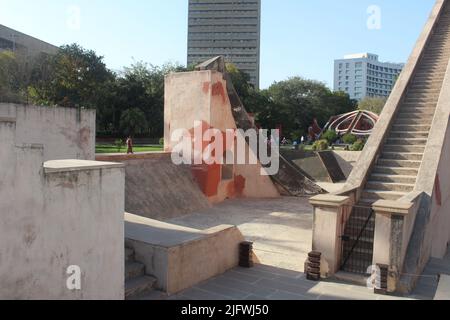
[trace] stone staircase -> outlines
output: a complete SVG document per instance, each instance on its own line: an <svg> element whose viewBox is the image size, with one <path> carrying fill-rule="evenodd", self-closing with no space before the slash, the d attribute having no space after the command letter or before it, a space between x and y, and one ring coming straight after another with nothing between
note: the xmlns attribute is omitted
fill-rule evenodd
<svg viewBox="0 0 450 320"><path fill-rule="evenodd" d="M372 264L375 218L370 209L371 205L378 200L398 200L414 190L418 173L420 168L440 93L450 57L450 4L447 4L442 15L437 23L436 28L430 40L426 46L416 71L408 86L406 94L397 114L375 166L370 174L369 178L358 204L362 209L354 210L346 226L345 235L348 237L344 243L344 258L347 262L342 269L347 272L366 273L368 267ZM360 241L355 240L361 235Z"/></svg>
<svg viewBox="0 0 450 320"><path fill-rule="evenodd" d="M135 261L135 251L129 248L125 248L125 300L132 300L137 299L142 296L148 294L153 290L156 279L152 277L145 274L145 265L141 263Z"/></svg>

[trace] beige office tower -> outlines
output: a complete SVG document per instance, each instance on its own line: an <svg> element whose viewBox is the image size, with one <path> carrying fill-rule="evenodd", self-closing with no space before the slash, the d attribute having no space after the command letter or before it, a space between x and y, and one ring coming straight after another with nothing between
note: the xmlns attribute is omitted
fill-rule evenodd
<svg viewBox="0 0 450 320"><path fill-rule="evenodd" d="M260 42L261 8L261 0L189 0L188 54L187 63L189 65L197 64L213 57L221 55L225 57L226 61L234 64L241 70L250 75L251 83L258 88L260 79Z"/></svg>

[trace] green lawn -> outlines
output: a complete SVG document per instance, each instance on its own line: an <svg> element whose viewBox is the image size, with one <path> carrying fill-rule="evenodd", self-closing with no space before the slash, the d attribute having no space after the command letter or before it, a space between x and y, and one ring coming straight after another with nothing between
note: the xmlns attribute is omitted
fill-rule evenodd
<svg viewBox="0 0 450 320"><path fill-rule="evenodd" d="M127 151L127 147L122 147L119 152L117 147L111 144L97 144L96 147L96 153L98 154L113 153L126 153ZM135 145L133 148L133 152L154 152L163 151L163 146L155 145Z"/></svg>

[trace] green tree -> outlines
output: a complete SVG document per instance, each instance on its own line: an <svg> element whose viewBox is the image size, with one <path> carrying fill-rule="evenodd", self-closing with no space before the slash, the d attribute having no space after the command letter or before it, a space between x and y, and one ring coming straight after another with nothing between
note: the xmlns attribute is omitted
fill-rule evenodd
<svg viewBox="0 0 450 320"><path fill-rule="evenodd" d="M358 139L355 135L348 133L343 136L343 142L346 144L353 145Z"/></svg>
<svg viewBox="0 0 450 320"><path fill-rule="evenodd" d="M75 43L71 45L63 46L55 56L47 57L42 57L42 61L39 65L46 65L45 70L39 69L34 69L34 75L30 90L31 98L34 102L57 105L68 107L77 107L96 108L102 98L101 91L107 88L107 83L114 80L114 75L111 71L107 69L103 61L103 57L99 56L93 51L84 49Z"/></svg>
<svg viewBox="0 0 450 320"><path fill-rule="evenodd" d="M294 77L287 80L275 83L262 93L266 98L267 104L257 107L258 120L264 125L274 125L274 122L280 121L276 124L283 126L284 135L301 134L303 135L307 133L309 127L315 118L323 127L331 116L355 110L356 108L356 102L350 99L348 95L340 92L333 92L322 83L297 77ZM267 116L271 116L271 122L267 121Z"/></svg>
<svg viewBox="0 0 450 320"><path fill-rule="evenodd" d="M125 134L134 136L136 134L141 134L146 130L148 125L146 120L145 115L140 109L136 108L132 108L123 112L121 116L120 122L120 126L122 130Z"/></svg>
<svg viewBox="0 0 450 320"><path fill-rule="evenodd" d="M363 99L358 103L358 109L360 110L364 110L373 112L379 115L382 111L386 103L387 99L383 97L367 97Z"/></svg>
<svg viewBox="0 0 450 320"><path fill-rule="evenodd" d="M328 144L331 145L338 139L338 134L333 130L328 130L322 135L321 139L327 140Z"/></svg>
<svg viewBox="0 0 450 320"><path fill-rule="evenodd" d="M41 56L39 59L27 57L18 52L4 51L0 53L0 100L4 102L21 103L28 103L28 87L33 77L34 70L39 68L38 63L40 62ZM47 56L43 54L42 56Z"/></svg>

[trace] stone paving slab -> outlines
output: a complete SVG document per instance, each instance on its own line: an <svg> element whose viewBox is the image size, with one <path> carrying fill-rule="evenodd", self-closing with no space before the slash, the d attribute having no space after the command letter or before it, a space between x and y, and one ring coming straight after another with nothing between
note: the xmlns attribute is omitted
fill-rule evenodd
<svg viewBox="0 0 450 320"><path fill-rule="evenodd" d="M210 209L174 219L165 220L166 222L184 227L202 230L225 224L236 225L247 240L254 242L254 250L261 264L275 266L281 269L293 270L299 272L303 272L305 262L307 258L307 254L312 248L312 239L313 209L307 198L287 197L282 197L278 199L248 199L228 200Z"/></svg>
<svg viewBox="0 0 450 320"><path fill-rule="evenodd" d="M306 280L304 274L267 266L257 265L254 269L236 268L218 277L212 279L172 297L169 299L182 300L410 300L410 298L395 297L378 295L373 294L373 291L366 288L352 285L324 281L320 282L314 282Z"/></svg>

